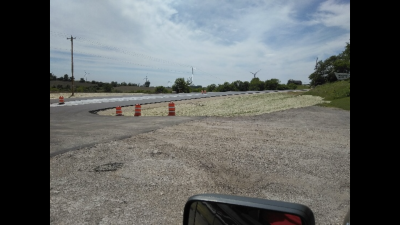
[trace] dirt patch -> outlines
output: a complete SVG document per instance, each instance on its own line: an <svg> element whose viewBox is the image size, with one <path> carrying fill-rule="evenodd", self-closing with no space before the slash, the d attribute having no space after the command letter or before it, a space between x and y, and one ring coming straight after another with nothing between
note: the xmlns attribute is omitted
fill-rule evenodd
<svg viewBox="0 0 400 225"><path fill-rule="evenodd" d="M183 208L186 201L192 195L203 193L213 193L230 194L299 203L309 206L313 210L317 224L341 224L350 203L350 111L312 106L252 116L224 117L210 117L156 130L119 141L112 141L55 156L50 159L50 224L182 224ZM196 105L201 100L190 100ZM103 171L97 173L94 168Z"/></svg>

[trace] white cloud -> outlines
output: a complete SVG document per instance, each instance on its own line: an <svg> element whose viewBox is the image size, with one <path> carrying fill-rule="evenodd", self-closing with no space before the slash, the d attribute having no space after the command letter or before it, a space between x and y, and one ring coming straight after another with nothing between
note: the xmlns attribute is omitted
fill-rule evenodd
<svg viewBox="0 0 400 225"><path fill-rule="evenodd" d="M315 13L314 18L314 22L316 23L320 23L328 27L339 27L343 29L350 30L350 3L341 4L334 0L329 0L327 1L322 3L319 7L317 12Z"/></svg>
<svg viewBox="0 0 400 225"><path fill-rule="evenodd" d="M305 83L309 83L308 77L313 71L316 56L322 59L342 52L350 37L349 27L349 4L344 4L333 1L305 1L301 3L290 1L232 1L155 1L98 1L90 0L82 1L72 0L67 2L60 0L51 0L50 5L50 71L59 76L71 73L70 56L70 41L66 39L72 35L74 39L74 74L76 78L83 77L85 71L90 71L91 77L87 79L108 82L112 81L138 83L144 83L143 78L148 75L152 86L167 85L168 81L174 82L177 77L191 77L191 66L196 67L194 78L195 84L206 86L212 83L218 84L237 80L250 81L253 76L250 71L262 70L256 75L262 80L277 78L284 83L289 79L301 80Z"/></svg>

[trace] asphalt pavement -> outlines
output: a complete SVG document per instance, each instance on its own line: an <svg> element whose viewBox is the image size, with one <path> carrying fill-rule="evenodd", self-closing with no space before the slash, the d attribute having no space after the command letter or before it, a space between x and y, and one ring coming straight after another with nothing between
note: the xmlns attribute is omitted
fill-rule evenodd
<svg viewBox="0 0 400 225"><path fill-rule="evenodd" d="M196 93L162 94L136 95L127 97L123 96L98 97L73 99L65 98L63 105L60 105L58 99L50 99L50 157L70 151L95 145L97 143L105 142L127 138L141 133L148 132L167 126L173 126L180 123L199 119L203 117L187 117L175 116L153 117L130 117L118 116L112 117L99 115L96 113L100 110L115 108L117 106L125 107L129 106L149 104L176 101L224 96L247 94L259 93L278 92L276 91L249 91L245 92L212 92L204 94Z"/></svg>

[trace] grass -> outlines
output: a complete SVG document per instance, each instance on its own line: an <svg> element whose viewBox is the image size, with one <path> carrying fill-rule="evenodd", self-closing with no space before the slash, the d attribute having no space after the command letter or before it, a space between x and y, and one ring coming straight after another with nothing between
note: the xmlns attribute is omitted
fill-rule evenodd
<svg viewBox="0 0 400 225"><path fill-rule="evenodd" d="M297 85L297 86L296 90L309 89L309 85Z"/></svg>
<svg viewBox="0 0 400 225"><path fill-rule="evenodd" d="M54 86L60 85L65 86L67 85L72 86L72 82L70 81L65 81L53 80L51 81L50 82L50 88ZM82 83L78 81L75 80L74 82L74 86L77 87L82 86L84 87L97 86L97 84L86 83Z"/></svg>
<svg viewBox="0 0 400 225"><path fill-rule="evenodd" d="M330 107L338 108L350 111L350 97L346 97L344 98L333 100L329 103L324 103L318 104L319 106Z"/></svg>
<svg viewBox="0 0 400 225"><path fill-rule="evenodd" d="M317 105L325 107L331 107L338 108L346 110L350 110L350 80L341 80L343 81L338 81L331 83L327 83L323 85L320 85L312 89L305 93L302 93L302 95L306 95L319 96L323 98L325 100L330 102L328 103L323 103L317 104Z"/></svg>

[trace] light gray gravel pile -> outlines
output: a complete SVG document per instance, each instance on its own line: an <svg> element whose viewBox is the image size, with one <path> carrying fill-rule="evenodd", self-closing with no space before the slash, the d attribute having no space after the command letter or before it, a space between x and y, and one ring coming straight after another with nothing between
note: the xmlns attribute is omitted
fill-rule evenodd
<svg viewBox="0 0 400 225"><path fill-rule="evenodd" d="M317 224L340 224L350 204L350 111L312 106L254 116L226 117L206 117L202 119L164 128L122 140L99 144L93 147L69 152L50 158L50 224L182 224L183 208L186 201L192 195L203 193L217 193L230 194L300 203L308 206L313 210Z"/></svg>

